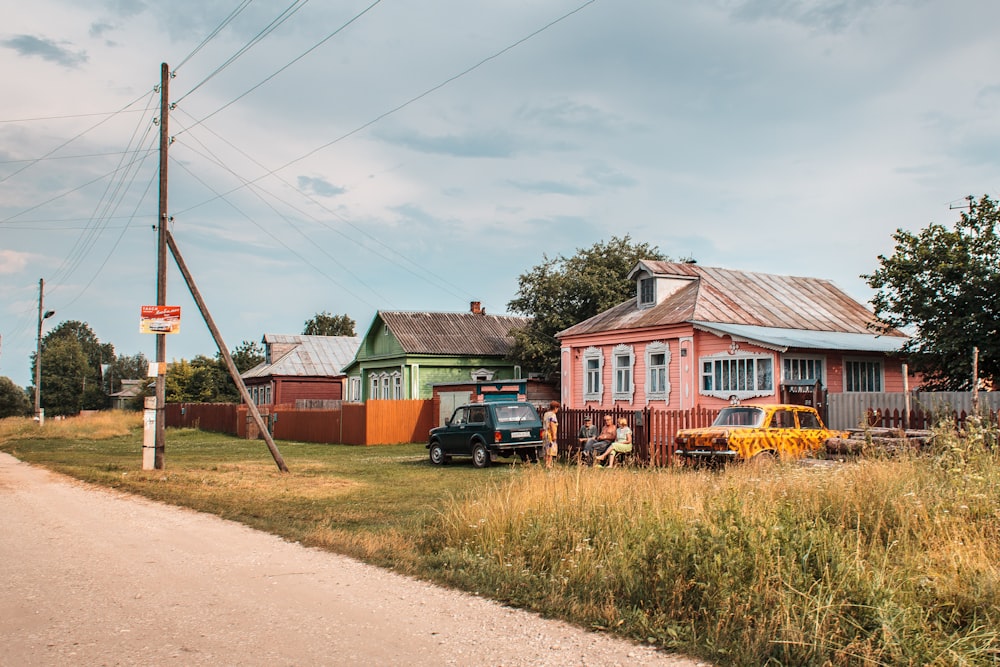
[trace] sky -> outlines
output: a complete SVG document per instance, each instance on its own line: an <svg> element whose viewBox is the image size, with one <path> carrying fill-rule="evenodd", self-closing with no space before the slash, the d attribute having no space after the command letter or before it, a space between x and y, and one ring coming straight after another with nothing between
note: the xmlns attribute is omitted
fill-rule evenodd
<svg viewBox="0 0 1000 667"><path fill-rule="evenodd" d="M894 247L893 232L956 222L967 195L997 197L1000 168L1000 4L991 0L546 0L311 0L176 0L168 3L139 0L0 0L0 375L30 386L40 279L45 279L45 332L64 320L84 321L120 354L155 356L155 336L139 333L139 307L156 303L160 63L170 66L167 192L172 234L229 348L270 333L298 333L318 311L350 315L363 335L378 310L464 312L477 300L492 314L506 313L522 275L541 263L623 235L707 266L829 279L863 304L874 294L864 279ZM167 337L167 360L215 354L215 344L171 258L166 302L182 308L181 332Z"/></svg>

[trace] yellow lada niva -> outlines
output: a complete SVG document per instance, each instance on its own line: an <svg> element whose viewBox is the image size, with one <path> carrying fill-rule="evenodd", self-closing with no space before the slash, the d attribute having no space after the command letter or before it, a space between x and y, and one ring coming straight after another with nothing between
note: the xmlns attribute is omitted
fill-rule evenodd
<svg viewBox="0 0 1000 667"><path fill-rule="evenodd" d="M828 430L813 407L783 404L729 406L723 409L710 427L679 430L675 438L678 455L689 461L708 461L776 459L793 460L812 454L821 449L830 437L847 437L845 432Z"/></svg>

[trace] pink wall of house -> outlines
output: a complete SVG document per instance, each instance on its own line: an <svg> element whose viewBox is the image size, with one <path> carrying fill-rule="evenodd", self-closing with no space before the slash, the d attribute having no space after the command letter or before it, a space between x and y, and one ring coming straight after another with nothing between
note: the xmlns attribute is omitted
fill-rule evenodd
<svg viewBox="0 0 1000 667"><path fill-rule="evenodd" d="M679 325L656 330L618 331L587 335L562 340L562 402L572 408L609 408L640 409L648 406L666 409L686 409L694 407L719 407L729 404L728 399L701 394L701 361L714 355L728 355L733 344L732 338L695 330L690 326ZM845 392L844 361L880 361L882 370L881 377L882 391L895 392L904 390L901 362L885 355L834 351L794 350L784 354L740 341L735 352L736 356L747 354L771 358L774 388L772 394L742 399L745 403L777 402L781 398L780 385L783 381L783 361L786 357L823 359L825 386L830 393ZM666 344L669 355L667 370L669 389L666 399L647 400L647 367L646 346L654 341ZM630 400L614 400L615 367L614 363L615 349L622 345L631 347L635 360L632 369L634 390ZM600 350L603 357L601 376L602 390L599 400L585 400L585 366L586 352L590 347ZM917 383L911 377L910 389Z"/></svg>

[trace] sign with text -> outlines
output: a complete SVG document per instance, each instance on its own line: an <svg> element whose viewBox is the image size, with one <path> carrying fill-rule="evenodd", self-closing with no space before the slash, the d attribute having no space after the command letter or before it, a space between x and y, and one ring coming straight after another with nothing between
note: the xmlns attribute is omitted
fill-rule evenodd
<svg viewBox="0 0 1000 667"><path fill-rule="evenodd" d="M167 334L175 334L180 332L180 316L181 310L180 306L141 306L140 333Z"/></svg>

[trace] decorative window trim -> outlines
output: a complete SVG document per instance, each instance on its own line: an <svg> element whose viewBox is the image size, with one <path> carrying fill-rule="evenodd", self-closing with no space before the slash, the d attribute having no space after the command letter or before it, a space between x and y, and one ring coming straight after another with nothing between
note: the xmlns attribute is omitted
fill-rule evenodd
<svg viewBox="0 0 1000 667"><path fill-rule="evenodd" d="M620 344L615 347L612 352L612 370L613 376L612 395L614 401L627 401L632 404L634 394L635 384L634 378L635 356L633 347L628 345ZM619 375L622 370L627 370L627 387L620 388ZM629 361L627 368L618 366L618 357L627 356Z"/></svg>
<svg viewBox="0 0 1000 667"><path fill-rule="evenodd" d="M872 357L845 357L843 360L843 393L850 393L875 392L880 392L884 391L885 383L885 366L884 359ZM866 364L877 365L877 375L876 380L879 387L872 389L867 389L849 388L849 364Z"/></svg>
<svg viewBox="0 0 1000 667"><path fill-rule="evenodd" d="M370 390L368 398L372 400L378 399L379 393L379 377L377 373L373 372L369 376L369 380Z"/></svg>
<svg viewBox="0 0 1000 667"><path fill-rule="evenodd" d="M671 388L669 374L671 359L671 353L668 344L661 341L656 341L645 345L644 356L646 371L645 386L646 390L645 394L647 406L651 401L663 401L668 404ZM654 386L653 377L654 368L651 362L652 355L664 354L664 376L662 389L654 390L649 389Z"/></svg>
<svg viewBox="0 0 1000 667"><path fill-rule="evenodd" d="M348 402L359 402L361 399L361 394L362 378L359 376L353 376L349 378L348 385Z"/></svg>
<svg viewBox="0 0 1000 667"><path fill-rule="evenodd" d="M698 374L699 381L698 386L700 395L730 400L731 402L766 396L773 396L775 392L774 355L767 353L743 352L734 344L734 349L710 355L699 357ZM757 385L757 361L765 360L770 361L771 369L770 388L759 388L739 390L725 389L715 389L713 384L713 389L705 389L705 381L706 373L704 367L706 363L711 363L713 368L711 376L714 380L716 362L731 361L747 361L754 360L755 385Z"/></svg>
<svg viewBox="0 0 1000 667"><path fill-rule="evenodd" d="M582 385L584 401L595 401L601 403L603 396L603 375L604 355L602 350L596 347L590 346L582 354L582 369L583 385ZM597 360L596 379L596 387L591 387L589 381L589 368L588 361ZM596 389L591 392L590 389Z"/></svg>
<svg viewBox="0 0 1000 667"><path fill-rule="evenodd" d="M391 386L392 395L394 400L400 400L403 398L402 393L402 374L398 371L391 374L391 380L392 388Z"/></svg>
<svg viewBox="0 0 1000 667"><path fill-rule="evenodd" d="M477 382L482 381L492 381L497 371L481 368L473 371L470 374L472 380Z"/></svg>
<svg viewBox="0 0 1000 667"><path fill-rule="evenodd" d="M793 378L786 374L786 362L813 362L819 364L820 374L819 380L822 386L826 387L826 379L828 372L827 368L826 357L822 355L792 354L782 355L780 359L781 365L781 376L782 384L803 378Z"/></svg>

